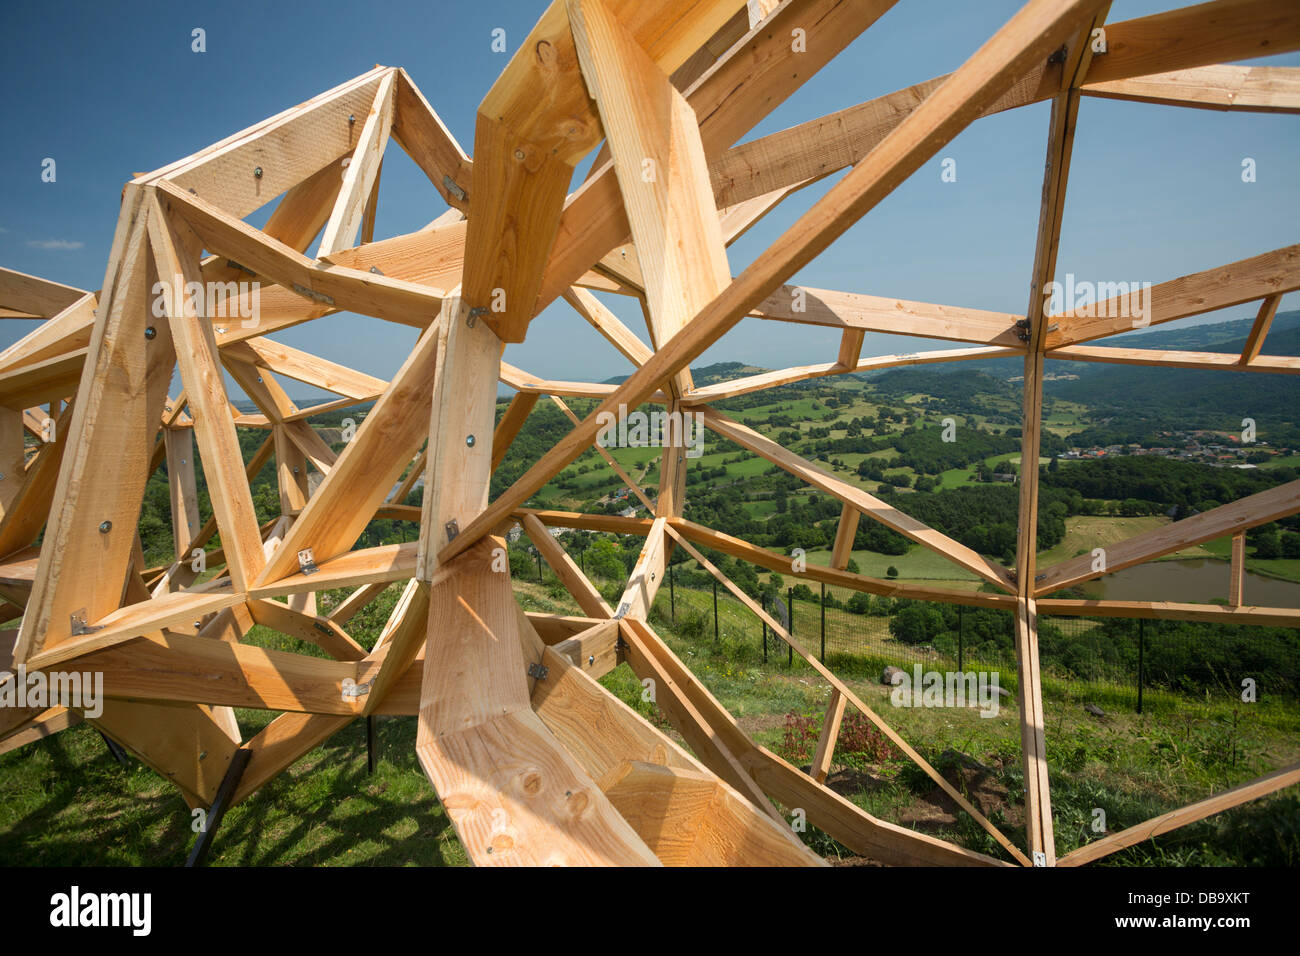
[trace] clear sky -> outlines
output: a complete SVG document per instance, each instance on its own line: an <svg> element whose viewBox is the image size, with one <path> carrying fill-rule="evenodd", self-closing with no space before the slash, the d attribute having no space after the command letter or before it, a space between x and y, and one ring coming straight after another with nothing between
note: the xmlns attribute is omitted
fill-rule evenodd
<svg viewBox="0 0 1300 956"><path fill-rule="evenodd" d="M47 3L5 5L0 13L5 149L0 152L0 265L92 290L101 286L123 183L137 173L158 168L380 64L405 68L467 152L472 153L475 108L546 4L511 0L345 3ZM1058 271L1093 281L1162 281L1300 241L1300 116L1225 113L1084 98L1078 123ZM795 279L809 286L1013 312L1027 305L1050 106L1039 104L977 121ZM762 135L954 70L1021 5L1015 0L903 0L745 138ZM561 301L535 319L526 342L507 349L506 359L542 377L596 381L630 371L630 365ZM396 370L414 341L414 330L354 315L338 315L275 335L281 340L386 378ZM746 319L695 364L732 359L772 368L834 359L838 339L831 331ZM395 143L389 145L383 170L375 238L416 230L446 209L431 185ZM795 195L729 249L732 271L737 274L830 185L830 180ZM948 347L934 340L868 335L863 355ZM1166 0L1114 0L1112 22L1177 6ZM610 296L605 301L639 333L645 325L634 302ZM18 340L34 323L0 321L0 348ZM1259 65L1300 66L1300 53L1250 61ZM492 31L506 30L507 54L491 52ZM942 159L956 160L957 182L941 182ZM1255 159L1257 181L1242 183L1241 162ZM41 182L42 161L56 160L57 181ZM206 53L191 51L193 29L205 30ZM312 390L286 382L292 396L310 397ZM1253 314L1245 305L1211 320ZM1294 294L1281 308L1300 306Z"/></svg>

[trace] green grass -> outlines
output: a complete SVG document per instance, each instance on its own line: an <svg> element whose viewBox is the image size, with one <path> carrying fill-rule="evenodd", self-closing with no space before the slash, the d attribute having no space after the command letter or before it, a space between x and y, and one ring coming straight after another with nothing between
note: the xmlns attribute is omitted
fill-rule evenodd
<svg viewBox="0 0 1300 956"><path fill-rule="evenodd" d="M1252 705L1148 691L1146 715L1135 715L1122 696L1048 677L1043 682L1058 855L1089 840L1093 808L1104 808L1112 830L1128 826L1300 759L1300 705L1270 698ZM210 865L465 865L467 858L414 756L415 717L392 717L378 721L379 759L375 774L366 774L364 723L350 724L228 814L209 856ZM0 757L0 861L36 865L179 865L193 840L190 810L172 787L134 759L123 769L112 759L95 731L84 725ZM807 758L788 751L785 732L788 715L808 715L816 728L828 702L828 685L797 655L792 667L773 642L764 664L758 620L720 587L718 636L713 637L711 592L676 587L676 624L670 620L668 588L661 589L651 617L656 630L755 740L798 764ZM832 635L827 648L829 663L854 692L950 779L959 780L959 753L990 767L990 816L1014 842L1024 842L1018 715L1012 702L986 720L973 710L895 708L878 677L884 663L949 667L928 652L892 641L885 629L871 651L849 655ZM1227 865L1249 863L1300 865L1300 800L1286 792L1108 857L1104 865ZM851 801L870 812L985 853L1000 854L990 836L935 795L932 781L901 757L867 761L841 749L832 780ZM516 595L527 609L575 614L577 606L547 572L544 583L515 581ZM661 728L673 733L626 664L601 678L603 685ZM392 587L349 625L363 645L373 641L399 590ZM814 653L819 653L817 606L797 601L795 634ZM306 646L256 628L249 640L262 646L311 653ZM833 857L847 852L815 828L805 836L816 850ZM273 714L238 710L246 737L267 724ZM1084 702L1100 703L1109 713L1102 721L1081 710ZM1015 669L1001 668L1002 686L1015 692ZM621 585L601 581L608 596Z"/></svg>

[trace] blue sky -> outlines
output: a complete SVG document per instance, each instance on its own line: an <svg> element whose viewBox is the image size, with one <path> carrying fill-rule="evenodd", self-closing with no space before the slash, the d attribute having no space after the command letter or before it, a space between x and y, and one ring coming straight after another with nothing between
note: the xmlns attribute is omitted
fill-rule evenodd
<svg viewBox="0 0 1300 956"><path fill-rule="evenodd" d="M89 289L101 286L123 183L136 173L160 167L380 64L404 66L467 152L472 153L474 109L545 6L543 2L243 3L221 4L8 4L0 15L5 80L0 98L7 137L0 159L0 265ZM1085 99L1080 112L1058 268L1081 279L1159 282L1296 242L1300 203L1300 117L1214 112ZM1012 312L1025 309L1040 195L1049 106L1040 104L978 121L795 278L805 285ZM1020 6L1016 0L900 0L899 4L745 138L772 132L955 69ZM543 377L601 380L631 367L562 301L535 319L527 341L507 349L507 360ZM392 375L414 342L413 329L342 314L277 334L277 338L380 376ZM698 362L736 360L769 367L830 361L838 341L830 331L746 319ZM393 143L384 162L376 238L417 230L446 208L423 175ZM733 273L738 273L831 184L826 182L797 194L728 250ZM932 340L868 335L863 355L946 347ZM1171 8L1169 0L1115 0L1109 19L1122 20ZM636 304L612 296L605 300L638 332L645 327ZM16 341L33 323L0 321L0 348ZM41 163L48 156L57 162L57 182L41 182ZM941 182L940 161L956 159L957 182ZM1255 64L1298 66L1300 54L1251 61ZM508 53L491 52L492 30L505 29ZM1257 182L1241 182L1242 158L1256 160ZM191 51L191 32L206 30L206 53ZM1253 314L1247 305L1202 321ZM312 390L287 382L291 395L309 397Z"/></svg>

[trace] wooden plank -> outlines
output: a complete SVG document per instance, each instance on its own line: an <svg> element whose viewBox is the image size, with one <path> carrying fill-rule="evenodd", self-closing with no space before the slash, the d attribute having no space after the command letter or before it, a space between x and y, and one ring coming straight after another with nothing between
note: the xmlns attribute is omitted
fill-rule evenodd
<svg viewBox="0 0 1300 956"><path fill-rule="evenodd" d="M1005 590L1011 590L1010 577L1006 569L976 552L856 487L815 466L757 432L711 408L701 408L699 412L710 429L757 454L866 515Z"/></svg>
<svg viewBox="0 0 1300 956"><path fill-rule="evenodd" d="M835 746L847 703L845 698L838 688L832 688L831 698L824 719L810 769L811 776L819 783L824 784L829 773Z"/></svg>
<svg viewBox="0 0 1300 956"><path fill-rule="evenodd" d="M15 481L22 482L0 521L0 555L8 556L33 543L41 533L51 512L64 457L69 444L69 435L73 418L73 405L68 405L55 423L55 441L42 443L24 473L18 472L11 478L7 476L5 482Z"/></svg>
<svg viewBox="0 0 1300 956"><path fill-rule="evenodd" d="M1128 602L1046 598L1038 601L1040 613L1056 615L1140 618L1288 627L1300 626L1300 609L1245 606L1237 607L1203 604L1167 602L1137 601Z"/></svg>
<svg viewBox="0 0 1300 956"><path fill-rule="evenodd" d="M667 516L660 515L656 517L631 573L626 587L619 602L617 616L626 619L645 619L649 614L658 591L663 583L667 560L671 550L671 544L666 538Z"/></svg>
<svg viewBox="0 0 1300 956"><path fill-rule="evenodd" d="M1244 532L1238 532L1232 536L1232 545L1229 584L1229 605L1233 607L1239 607L1244 603L1243 598L1245 570L1245 550L1246 544Z"/></svg>
<svg viewBox="0 0 1300 956"><path fill-rule="evenodd" d="M320 255L327 255L339 249L354 246L361 225L367 202L377 181L379 169L393 120L396 78L395 71L389 71L381 79L352 151L352 160L344 174L339 194L321 238Z"/></svg>
<svg viewBox="0 0 1300 956"><path fill-rule="evenodd" d="M658 864L648 848L613 810L589 776L558 743L531 709L516 615L508 573L493 572L492 539L458 558L432 592L416 752L472 861L480 865L528 864Z"/></svg>
<svg viewBox="0 0 1300 956"><path fill-rule="evenodd" d="M586 615L593 617L612 617L614 613L597 590L565 550L534 515L528 514L523 517L524 531Z"/></svg>
<svg viewBox="0 0 1300 956"><path fill-rule="evenodd" d="M453 294L446 299L441 320L445 331L428 424L429 447L428 480L422 506L419 565L416 574L421 580L430 581L442 563L438 550L487 505L493 445L487 438L493 433L496 392L503 342L486 322L471 320L469 302Z"/></svg>
<svg viewBox="0 0 1300 956"><path fill-rule="evenodd" d="M514 439L523 425L532 409L540 397L538 393L519 392L513 397L500 421L494 429L491 460L491 468L494 472L500 464Z"/></svg>
<svg viewBox="0 0 1300 956"><path fill-rule="evenodd" d="M391 385L362 422L352 440L344 448L291 529L283 547L268 560L258 586L267 586L292 574L299 568L298 552L310 548L318 565L344 553L354 544L425 438L429 396L434 384L435 355L441 324L436 324L424 332L392 380Z"/></svg>
<svg viewBox="0 0 1300 956"><path fill-rule="evenodd" d="M1279 295L1300 288L1300 245L1293 245L1219 267L1185 276L1152 286L1148 291L1139 288L1069 312L1054 314L1047 320L1061 328L1047 334L1047 348L1054 349L1137 328L1151 326L1236 305L1271 295Z"/></svg>
<svg viewBox="0 0 1300 956"><path fill-rule="evenodd" d="M619 628L617 622L612 619L600 623L553 645L555 653L568 660L574 666L594 679L598 679L618 665ZM536 687L533 698L536 708Z"/></svg>
<svg viewBox="0 0 1300 956"><path fill-rule="evenodd" d="M472 163L404 69L398 68L392 131L392 137L422 170L448 204L463 211L467 208L466 200L446 184L449 177L460 191L468 193L472 186Z"/></svg>
<svg viewBox="0 0 1300 956"><path fill-rule="evenodd" d="M104 284L102 316L96 322L90 353L65 439L73 454L64 457L58 476L41 559L15 653L16 663L72 638L72 615L83 610L88 625L118 608L130 558L154 438L160 421L174 362L171 335L165 324L155 325L155 339L144 337L149 318L147 295L153 279L146 228L147 210L138 189L126 190Z"/></svg>
<svg viewBox="0 0 1300 956"><path fill-rule="evenodd" d="M420 328L426 327L443 299L441 289L309 259L297 250L264 234L201 199L178 190L171 183L161 182L156 188L169 213L178 214L202 237L204 248L235 260L288 290L299 286L304 308L323 303L333 309L357 312ZM254 328L230 328L220 341L236 341L271 331L271 324L263 318Z"/></svg>
<svg viewBox="0 0 1300 956"><path fill-rule="evenodd" d="M163 428L163 435L166 452L171 503L174 545L176 561L184 561L188 556L187 545L196 536L201 526L194 463L193 429Z"/></svg>
<svg viewBox="0 0 1300 956"><path fill-rule="evenodd" d="M841 694L878 728L899 750L921 768L960 808L964 810L1009 853L1027 866L1029 861L977 808L913 748L898 733L867 705L822 662L814 658L791 633L688 542L670 525L668 531L700 565L716 578L743 604L756 615L811 666L819 675L830 683L834 692Z"/></svg>
<svg viewBox="0 0 1300 956"><path fill-rule="evenodd" d="M379 84L392 70L378 67L371 71L175 163L137 178L137 182L158 185L164 180L211 203L240 220L353 149L356 143L357 125L348 119L367 115Z"/></svg>
<svg viewBox="0 0 1300 956"><path fill-rule="evenodd" d="M893 5L894 0L869 0L847 3L842 0L787 0L770 18L748 32L684 93L698 120L706 156L718 155L758 123ZM577 281L592 263L626 240L631 231L619 196L613 163L605 163L566 203L536 307L540 310ZM790 40L796 27L805 31L807 42L799 51ZM675 67L652 56L664 72L671 73ZM627 25L629 17L619 8L617 17Z"/></svg>
<svg viewBox="0 0 1300 956"><path fill-rule="evenodd" d="M0 306L40 318L50 318L60 314L83 298L87 293L82 290L10 269L0 267Z"/></svg>
<svg viewBox="0 0 1300 956"><path fill-rule="evenodd" d="M837 524L837 532L832 551L831 567L842 570L846 568L852 552L861 513L847 503L842 506L840 519Z"/></svg>
<svg viewBox="0 0 1300 956"><path fill-rule="evenodd" d="M1293 764L1188 806L1169 812L1084 845L1068 854L1059 861L1059 866L1076 866L1088 863L1130 846L1152 838L1300 782L1300 764Z"/></svg>
<svg viewBox="0 0 1300 956"><path fill-rule="evenodd" d="M1285 357L1267 356L1257 357L1247 365L1242 364L1241 356L1236 353L1219 353L1074 345L1051 350L1045 353L1047 358L1074 361L1099 362L1157 367L1222 369L1236 371L1290 374L1300 373L1300 357Z"/></svg>
<svg viewBox="0 0 1300 956"><path fill-rule="evenodd" d="M285 713L279 715L243 745L251 754L231 802L232 806L246 799L268 782L314 748L347 725L355 718L348 716Z"/></svg>
<svg viewBox="0 0 1300 956"><path fill-rule="evenodd" d="M622 354L635 365L642 365L653 351L590 291L574 285L563 293L563 298L569 304Z"/></svg>
<svg viewBox="0 0 1300 956"><path fill-rule="evenodd" d="M327 618L302 613L268 599L249 601L247 605L254 622L280 632L318 646L336 660L359 661L367 657L367 651L344 631L338 623Z"/></svg>
<svg viewBox="0 0 1300 956"><path fill-rule="evenodd" d="M358 400L368 400L381 393L387 388L388 382L264 337L255 337L224 346L222 351L224 355L316 387Z"/></svg>
<svg viewBox="0 0 1300 956"><path fill-rule="evenodd" d="M1087 73L1087 82L1095 83L1287 52L1300 48L1300 10L1285 0L1217 0L1106 26L1107 54L1094 60Z"/></svg>
<svg viewBox="0 0 1300 956"><path fill-rule="evenodd" d="M222 536L223 550L235 590L244 591L262 570L264 563L257 518L246 478L235 427L226 411L229 404L212 327L191 295L184 295L178 303L169 295L164 306L176 347L176 358L185 386L215 516ZM172 221L161 202L151 203L149 234L160 277L169 289L182 289L190 282L198 282L199 239Z"/></svg>
<svg viewBox="0 0 1300 956"><path fill-rule="evenodd" d="M1225 111L1284 113L1300 112L1300 71L1293 67L1254 67L1220 64L1104 82L1088 82L1081 88L1084 95L1102 98Z"/></svg>
<svg viewBox="0 0 1300 956"><path fill-rule="evenodd" d="M755 809L709 773L625 760L601 785L614 806L666 866L789 866L828 865L801 846L795 847L779 825Z"/></svg>
<svg viewBox="0 0 1300 956"><path fill-rule="evenodd" d="M1035 594L1043 595L1198 544L1274 521L1300 511L1300 481L1292 481L1176 522L1154 528L1106 548L1104 564L1099 571L1092 568L1097 561L1091 553L1063 561L1047 569L1038 579Z"/></svg>
<svg viewBox="0 0 1300 956"><path fill-rule="evenodd" d="M1241 364L1250 365L1257 359L1282 297L1279 293L1267 297L1262 301L1258 312L1241 355Z"/></svg>
<svg viewBox="0 0 1300 956"><path fill-rule="evenodd" d="M616 412L620 404L630 408L640 404L663 381L710 346L781 283L816 256L970 122L1024 70L1062 40L1097 5L1096 0L1076 0L1048 7L1040 0L1033 0L824 196L680 332L595 409L583 423L547 453L444 550L444 560L465 549L485 535L587 447L598 432L601 413Z"/></svg>

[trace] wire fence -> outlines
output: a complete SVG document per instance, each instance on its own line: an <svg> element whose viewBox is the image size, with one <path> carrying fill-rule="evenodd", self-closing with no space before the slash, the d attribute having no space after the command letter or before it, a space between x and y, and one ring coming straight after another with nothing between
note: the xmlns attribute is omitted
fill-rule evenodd
<svg viewBox="0 0 1300 956"><path fill-rule="evenodd" d="M1300 631L1290 628L1124 618L1093 618L1040 615L1038 622L1040 668L1046 692L1140 712L1178 697L1228 698L1248 695L1300 700ZM1015 687L1017 670L1013 614L1008 611L858 595L847 603L805 586L760 594L761 605L811 654L830 665L850 661L858 666L899 667L911 672L918 663L926 670L999 672L1002 687ZM769 663L793 665L797 655L761 618L714 584L710 592L669 573L669 586L660 592L658 611L676 623L684 614L692 617L700 637L751 645Z"/></svg>

